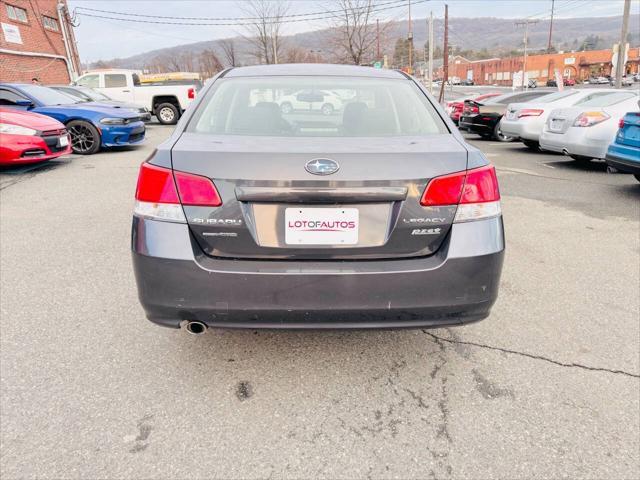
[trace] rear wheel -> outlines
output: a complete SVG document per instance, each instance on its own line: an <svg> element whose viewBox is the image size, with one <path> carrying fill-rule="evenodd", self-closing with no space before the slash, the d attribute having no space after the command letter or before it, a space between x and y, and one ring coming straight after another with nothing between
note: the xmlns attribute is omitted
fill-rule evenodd
<svg viewBox="0 0 640 480"><path fill-rule="evenodd" d="M331 115L334 111L334 106L328 103L322 106L321 110L324 115Z"/></svg>
<svg viewBox="0 0 640 480"><path fill-rule="evenodd" d="M172 124L176 124L179 118L179 113L178 108L174 105L170 103L164 103L159 105L156 109L156 115L160 123L166 125Z"/></svg>
<svg viewBox="0 0 640 480"><path fill-rule="evenodd" d="M67 123L67 128L71 137L71 143L73 152L82 155L89 155L98 152L100 148L101 140L99 132L91 123L80 120L75 120Z"/></svg>
<svg viewBox="0 0 640 480"><path fill-rule="evenodd" d="M525 146L534 151L539 151L540 149L539 142L528 140L523 140L522 142Z"/></svg>
<svg viewBox="0 0 640 480"><path fill-rule="evenodd" d="M498 123L494 129L493 135L494 139L495 139L501 142L511 142L515 139L514 138L503 134L500 128L500 124Z"/></svg>
<svg viewBox="0 0 640 480"><path fill-rule="evenodd" d="M285 114L289 114L293 110L292 105L288 102L284 102L286 103L282 103L280 107L282 113Z"/></svg>

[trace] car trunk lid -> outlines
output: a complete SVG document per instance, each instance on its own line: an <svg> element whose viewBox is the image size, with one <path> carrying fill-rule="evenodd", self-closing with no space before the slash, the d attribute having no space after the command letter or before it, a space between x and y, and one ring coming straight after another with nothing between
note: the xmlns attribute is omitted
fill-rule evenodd
<svg viewBox="0 0 640 480"><path fill-rule="evenodd" d="M624 125L620 129L617 138L617 143L618 143L635 147L640 147L640 112L629 112L623 118Z"/></svg>
<svg viewBox="0 0 640 480"><path fill-rule="evenodd" d="M465 171L467 163L467 151L452 134L436 134L419 137L337 138L332 142L326 138L303 138L220 136L184 133L174 146L171 156L174 170L208 177L213 181L222 199L221 207L183 206L193 236L206 254L219 257L239 258L310 259L349 259L406 257L432 254L436 251L448 233L456 211L456 205L426 207L420 206L420 198L429 180L449 173ZM339 169L330 175L313 175L304 167L318 160L335 162Z"/></svg>

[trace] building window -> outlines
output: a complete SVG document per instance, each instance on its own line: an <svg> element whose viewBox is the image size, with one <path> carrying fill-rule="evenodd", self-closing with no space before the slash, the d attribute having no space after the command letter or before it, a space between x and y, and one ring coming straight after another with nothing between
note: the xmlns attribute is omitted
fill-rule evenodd
<svg viewBox="0 0 640 480"><path fill-rule="evenodd" d="M21 22L26 23L28 22L27 14L26 10L21 8L6 4L6 6L8 17L12 20Z"/></svg>
<svg viewBox="0 0 640 480"><path fill-rule="evenodd" d="M53 31L58 32L59 30L58 23L56 19L48 16L43 16L43 22L44 28Z"/></svg>

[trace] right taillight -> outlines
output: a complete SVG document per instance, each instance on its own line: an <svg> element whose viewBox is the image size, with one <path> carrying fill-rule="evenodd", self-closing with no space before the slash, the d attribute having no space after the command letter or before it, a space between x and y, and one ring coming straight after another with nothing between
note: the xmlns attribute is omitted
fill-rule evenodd
<svg viewBox="0 0 640 480"><path fill-rule="evenodd" d="M622 118L619 120L618 127L620 129L624 128L625 124L625 122L624 118Z"/></svg>
<svg viewBox="0 0 640 480"><path fill-rule="evenodd" d="M491 164L487 166L434 178L428 184L421 199L421 205L430 207L438 206L459 205L453 222L462 222L498 216L501 212L499 188L495 169Z"/></svg>
<svg viewBox="0 0 640 480"><path fill-rule="evenodd" d="M222 204L221 199L212 181L206 177L180 172L175 172L170 169L153 165L145 162L140 168L135 197L136 201L134 213L140 216L152 219L185 223L186 221L182 205L195 206L211 206L216 207Z"/></svg>
<svg viewBox="0 0 640 480"><path fill-rule="evenodd" d="M588 111L580 114L576 119L573 124L574 127L589 127L602 122L609 119L610 117L609 115L603 112L599 111Z"/></svg>

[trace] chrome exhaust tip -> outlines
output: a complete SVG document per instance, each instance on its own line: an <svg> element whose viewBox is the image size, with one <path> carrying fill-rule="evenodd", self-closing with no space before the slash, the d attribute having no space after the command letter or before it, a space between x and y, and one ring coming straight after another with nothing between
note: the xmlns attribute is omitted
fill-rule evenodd
<svg viewBox="0 0 640 480"><path fill-rule="evenodd" d="M196 335L200 335L206 333L208 327L204 323L197 321L188 321L182 326L189 334Z"/></svg>
<svg viewBox="0 0 640 480"><path fill-rule="evenodd" d="M606 170L608 174L614 174L619 173L619 170L611 166L607 166L607 170Z"/></svg>
<svg viewBox="0 0 640 480"><path fill-rule="evenodd" d="M563 149L562 152L565 156L569 156L569 153L567 149Z"/></svg>

